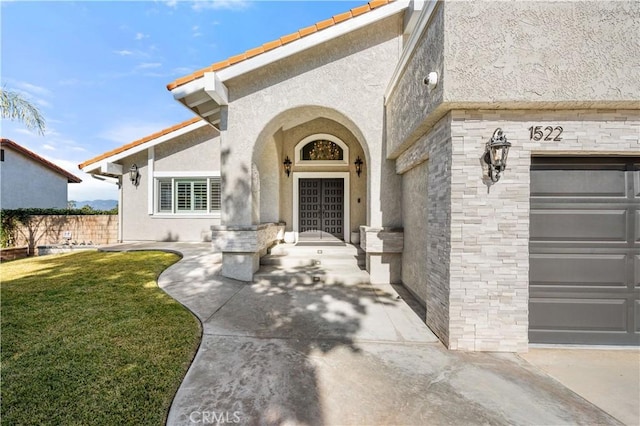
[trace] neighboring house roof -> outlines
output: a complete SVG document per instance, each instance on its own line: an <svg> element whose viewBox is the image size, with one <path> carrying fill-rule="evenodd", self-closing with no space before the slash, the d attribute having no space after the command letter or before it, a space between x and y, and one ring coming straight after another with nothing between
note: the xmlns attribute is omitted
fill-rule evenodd
<svg viewBox="0 0 640 426"><path fill-rule="evenodd" d="M26 157L67 178L68 183L79 183L83 180L68 172L60 167L27 149L9 139L1 138L0 145L3 149L8 148L20 153Z"/></svg>
<svg viewBox="0 0 640 426"><path fill-rule="evenodd" d="M301 29L296 32L284 36L243 53L215 63L208 67L196 71L186 76L182 77L167 85L167 90L172 90L180 86L188 83L204 76L205 73L210 72L217 71L285 45L317 32L333 26L342 22L356 17L393 2L394 0L373 0L368 3L340 14L335 15L331 18L319 22L313 25Z"/></svg>
<svg viewBox="0 0 640 426"><path fill-rule="evenodd" d="M129 151L139 146L184 128L190 125L200 122L204 125L206 124L199 116L188 120L139 139L107 152L95 157L78 165L79 169L83 169L88 166L122 153Z"/></svg>

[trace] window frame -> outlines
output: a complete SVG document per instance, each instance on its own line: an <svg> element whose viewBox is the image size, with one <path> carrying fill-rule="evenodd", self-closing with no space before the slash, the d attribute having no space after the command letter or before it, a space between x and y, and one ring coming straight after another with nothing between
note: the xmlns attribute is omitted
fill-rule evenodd
<svg viewBox="0 0 640 426"><path fill-rule="evenodd" d="M193 174L189 173L174 173L161 172L154 173L153 198L153 217L220 217L221 213L221 199L213 200L214 189L217 184L217 192L221 198L221 178L219 172L213 172ZM189 183L189 209L180 209L178 203L178 183ZM206 209L196 209L198 201L196 185L196 183L206 183L206 189L204 193L206 197ZM160 204L167 199L162 197L163 184L170 183L170 199L171 207L162 209Z"/></svg>
<svg viewBox="0 0 640 426"><path fill-rule="evenodd" d="M319 167L326 166L349 166L349 147L340 139L332 135L319 133L321 134L314 134L306 137L296 144L294 151L294 165L305 166ZM343 153L342 160L304 160L302 157L302 149L308 144L318 140L326 140L334 143L340 147Z"/></svg>

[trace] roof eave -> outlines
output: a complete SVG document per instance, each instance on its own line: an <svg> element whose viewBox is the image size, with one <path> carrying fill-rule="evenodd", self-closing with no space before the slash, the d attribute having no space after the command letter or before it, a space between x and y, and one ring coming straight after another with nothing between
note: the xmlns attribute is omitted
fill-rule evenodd
<svg viewBox="0 0 640 426"><path fill-rule="evenodd" d="M94 159L82 163L78 166L80 170L86 173L95 174L111 177L118 176L108 171L102 171L108 169L108 165L117 161L165 142L208 125L205 121L200 120L170 132L148 140L132 147L107 156L99 156Z"/></svg>
<svg viewBox="0 0 640 426"><path fill-rule="evenodd" d="M219 125L221 107L228 105L228 90L225 82L232 79L311 48L404 11L411 5L411 0L399 0L348 20L300 38L278 47L228 66L217 71L208 71L196 78L170 89L174 98L194 113L215 126Z"/></svg>

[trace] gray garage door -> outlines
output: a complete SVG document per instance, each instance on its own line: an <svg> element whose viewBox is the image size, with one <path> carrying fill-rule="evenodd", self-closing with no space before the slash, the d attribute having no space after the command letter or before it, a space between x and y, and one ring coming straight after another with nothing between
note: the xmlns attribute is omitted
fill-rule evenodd
<svg viewBox="0 0 640 426"><path fill-rule="evenodd" d="M551 343L639 345L640 338L640 157L628 158L533 158L531 170L530 267L529 340L533 343Z"/></svg>

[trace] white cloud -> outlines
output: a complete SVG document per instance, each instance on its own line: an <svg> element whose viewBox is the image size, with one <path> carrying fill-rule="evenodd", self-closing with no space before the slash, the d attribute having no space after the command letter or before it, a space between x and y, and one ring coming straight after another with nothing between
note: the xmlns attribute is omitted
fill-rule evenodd
<svg viewBox="0 0 640 426"><path fill-rule="evenodd" d="M48 108L51 107L51 103L45 100L40 98L36 98L34 101L36 104L42 107Z"/></svg>
<svg viewBox="0 0 640 426"><path fill-rule="evenodd" d="M249 7L251 1L243 0L197 0L192 3L192 10L199 11L209 9L218 9L239 10L243 10Z"/></svg>
<svg viewBox="0 0 640 426"><path fill-rule="evenodd" d="M121 56L129 56L134 54L134 52L129 50L123 49L121 50L115 50L114 53Z"/></svg>
<svg viewBox="0 0 640 426"><path fill-rule="evenodd" d="M196 68L182 67L176 67L171 70L171 75L185 75L190 73Z"/></svg>
<svg viewBox="0 0 640 426"><path fill-rule="evenodd" d="M169 1L164 1L165 5L172 8L176 8L177 6L178 1L176 0L167 0Z"/></svg>
<svg viewBox="0 0 640 426"><path fill-rule="evenodd" d="M55 151L57 149L51 145L47 144L43 144L42 147L43 149L51 151Z"/></svg>
<svg viewBox="0 0 640 426"><path fill-rule="evenodd" d="M26 82L21 81L17 81L13 80L11 84L17 89L19 89L31 95L46 96L51 96L52 92L49 89Z"/></svg>
<svg viewBox="0 0 640 426"><path fill-rule="evenodd" d="M150 35L146 34L140 32L137 32L135 36L135 40L140 40L150 37L148 36Z"/></svg>
<svg viewBox="0 0 640 426"><path fill-rule="evenodd" d="M129 122L127 123L120 123L102 132L99 136L118 145L122 145L136 140L154 133L171 126L173 123L147 122L149 123L137 122Z"/></svg>
<svg viewBox="0 0 640 426"><path fill-rule="evenodd" d="M74 170L68 170L73 174L83 180L78 184L74 183L68 185L68 200L82 201L101 199L107 199L118 200L118 187L113 183L98 180L79 170L76 165Z"/></svg>
<svg viewBox="0 0 640 426"><path fill-rule="evenodd" d="M136 68L136 69L140 70L141 69L151 69L158 68L162 66L162 63L154 62L152 63L142 63L137 65Z"/></svg>

